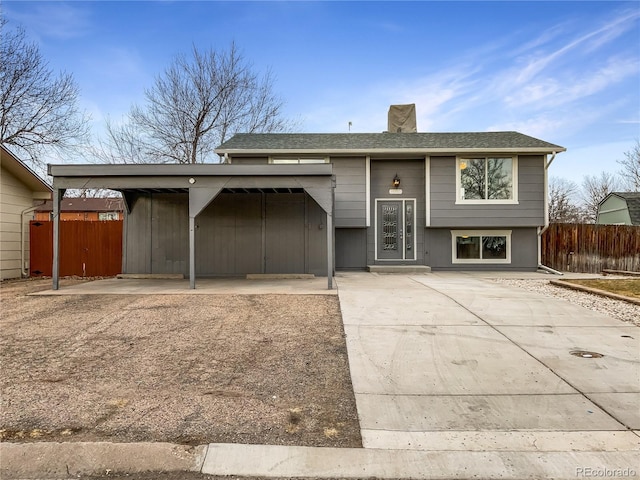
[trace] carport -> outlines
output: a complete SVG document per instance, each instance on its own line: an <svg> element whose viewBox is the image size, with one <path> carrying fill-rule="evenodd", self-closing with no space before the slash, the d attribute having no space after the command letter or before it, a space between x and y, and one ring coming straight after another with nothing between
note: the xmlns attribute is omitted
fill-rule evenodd
<svg viewBox="0 0 640 480"><path fill-rule="evenodd" d="M146 196L162 194L177 198L188 198L188 227L185 220L184 231L178 232L186 236L188 231L188 252L184 253L178 249L173 253L186 263L188 256L188 271L190 288L194 289L196 285L196 218L222 193L229 195L280 195L280 205L285 207L288 199L305 193L324 212L326 228L326 265L328 288L332 290L332 276L334 268L334 231L333 224L335 179L330 164L308 165L229 165L225 164L165 165L142 165L49 165L48 172L53 178L53 289L59 289L59 216L61 200L68 189L110 189L122 192L127 217L131 216L138 202Z"/></svg>

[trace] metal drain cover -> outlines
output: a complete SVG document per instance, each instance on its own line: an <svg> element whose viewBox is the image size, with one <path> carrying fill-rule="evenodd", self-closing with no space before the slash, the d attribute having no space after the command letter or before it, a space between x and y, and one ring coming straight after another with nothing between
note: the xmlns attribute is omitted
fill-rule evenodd
<svg viewBox="0 0 640 480"><path fill-rule="evenodd" d="M570 352L570 354L575 356L583 358L600 358L604 356L605 355L596 352L580 350L574 350Z"/></svg>

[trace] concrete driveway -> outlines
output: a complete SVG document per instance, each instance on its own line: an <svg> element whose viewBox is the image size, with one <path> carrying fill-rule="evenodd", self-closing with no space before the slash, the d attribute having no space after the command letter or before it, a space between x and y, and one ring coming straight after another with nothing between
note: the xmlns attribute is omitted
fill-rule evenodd
<svg viewBox="0 0 640 480"><path fill-rule="evenodd" d="M447 273L420 275L385 275L365 273L339 274L337 280L354 388L365 448L390 449L489 451L567 451L628 452L638 449L640 422L640 330L636 327L560 300L498 283L478 275ZM595 352L603 357L583 358L577 351Z"/></svg>

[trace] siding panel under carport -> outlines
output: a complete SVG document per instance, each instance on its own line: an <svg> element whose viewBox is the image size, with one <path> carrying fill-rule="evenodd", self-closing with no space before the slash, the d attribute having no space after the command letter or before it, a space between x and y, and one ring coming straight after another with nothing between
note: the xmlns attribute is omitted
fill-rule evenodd
<svg viewBox="0 0 640 480"><path fill-rule="evenodd" d="M234 194L220 193L212 203L201 212L196 219L196 274L201 276L214 275L237 275L262 272L262 205L262 194Z"/></svg>
<svg viewBox="0 0 640 480"><path fill-rule="evenodd" d="M152 194L138 194L136 198L131 211L125 215L124 222L125 222L123 252L124 257L123 262L123 273L151 273L151 216Z"/></svg>
<svg viewBox="0 0 640 480"><path fill-rule="evenodd" d="M266 273L305 273L305 209L304 194L266 194L265 236L266 254L265 253Z"/></svg>
<svg viewBox="0 0 640 480"><path fill-rule="evenodd" d="M196 218L196 276L221 276L244 275L248 273L310 273L326 276L326 214L310 196L304 193L220 193ZM139 196L127 217L125 273L181 273L188 276L188 194L170 193L154 193Z"/></svg>
<svg viewBox="0 0 640 480"><path fill-rule="evenodd" d="M152 273L181 273L188 276L189 229L188 218L188 194L180 194L169 193L165 194L154 194L152 205Z"/></svg>

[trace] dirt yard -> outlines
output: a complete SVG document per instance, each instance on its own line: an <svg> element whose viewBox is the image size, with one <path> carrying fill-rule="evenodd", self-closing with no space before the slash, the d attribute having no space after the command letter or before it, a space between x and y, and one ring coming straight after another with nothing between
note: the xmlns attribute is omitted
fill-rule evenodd
<svg viewBox="0 0 640 480"><path fill-rule="evenodd" d="M353 447L362 446L337 297L320 295L125 295L29 296L25 294L50 288L50 280L2 282L1 286L0 360L2 366L1 385L0 439L4 441L165 441L192 445L217 442ZM62 287L77 280L63 280Z"/></svg>

